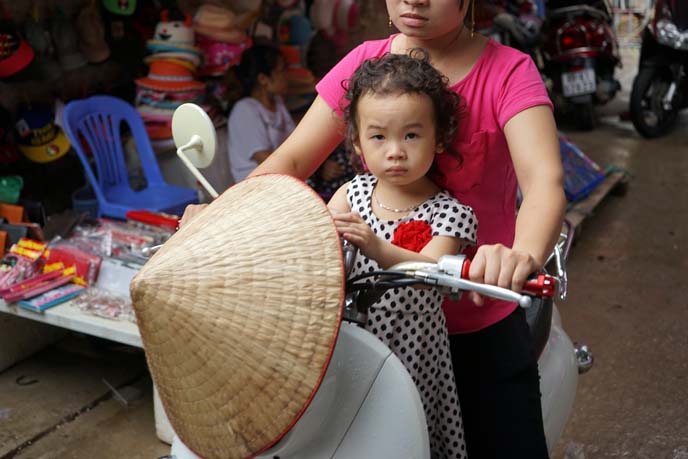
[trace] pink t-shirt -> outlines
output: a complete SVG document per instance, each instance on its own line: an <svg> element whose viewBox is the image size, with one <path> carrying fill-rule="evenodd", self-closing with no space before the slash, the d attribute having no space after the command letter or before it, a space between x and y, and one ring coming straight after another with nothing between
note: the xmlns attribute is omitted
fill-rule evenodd
<svg viewBox="0 0 688 459"><path fill-rule="evenodd" d="M553 107L539 73L530 56L490 40L472 69L465 78L451 87L465 102L453 148L464 158L462 166L452 155L445 154L437 157L439 166L444 175L437 181L462 203L472 207L478 219L478 245L500 243L510 247L513 243L515 230L517 181L503 129L505 125L512 117L525 109L539 105ZM340 114L345 91L343 86L363 60L389 53L394 34L389 39L365 42L350 52L318 83L316 89L327 104ZM449 334L464 333L479 330L495 323L509 315L516 307L515 303L493 300L479 308L466 297L458 302L445 301L444 306Z"/></svg>

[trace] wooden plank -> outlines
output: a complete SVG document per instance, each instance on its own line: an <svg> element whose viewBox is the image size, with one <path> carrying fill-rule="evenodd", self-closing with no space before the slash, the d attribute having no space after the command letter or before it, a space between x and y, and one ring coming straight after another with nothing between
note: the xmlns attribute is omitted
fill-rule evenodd
<svg viewBox="0 0 688 459"><path fill-rule="evenodd" d="M580 225L584 219L592 214L593 210L612 189L621 182L625 175L624 171L616 171L610 173L591 193L587 198L577 202L572 206L568 210L565 218L570 222L575 230Z"/></svg>

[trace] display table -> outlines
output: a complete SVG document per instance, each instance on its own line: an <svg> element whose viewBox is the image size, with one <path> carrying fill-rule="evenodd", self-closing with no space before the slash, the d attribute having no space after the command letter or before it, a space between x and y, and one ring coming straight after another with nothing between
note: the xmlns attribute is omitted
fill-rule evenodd
<svg viewBox="0 0 688 459"><path fill-rule="evenodd" d="M42 313L37 313L21 308L14 304L8 304L0 299L0 312L2 312L52 325L66 329L141 348L143 348L137 325L133 323L125 321L110 320L82 312L70 301L51 308Z"/></svg>
<svg viewBox="0 0 688 459"><path fill-rule="evenodd" d="M53 307L41 313L36 313L0 300L0 326L4 328L0 334L0 361L4 366L0 367L0 371L53 343L59 338L61 330L68 330L82 333L128 345L143 348L141 339L137 325L133 322L103 318L81 311L72 300ZM130 266L106 259L101 266L101 270L96 286L128 295L128 285L136 270ZM157 392L154 387L154 415L156 426L156 434L161 441L171 443L174 433L165 414ZM33 327L25 319L41 323ZM2 343L6 339L10 343ZM53 326L49 328L42 324ZM13 335L12 330L18 330ZM43 341L38 340L39 335Z"/></svg>

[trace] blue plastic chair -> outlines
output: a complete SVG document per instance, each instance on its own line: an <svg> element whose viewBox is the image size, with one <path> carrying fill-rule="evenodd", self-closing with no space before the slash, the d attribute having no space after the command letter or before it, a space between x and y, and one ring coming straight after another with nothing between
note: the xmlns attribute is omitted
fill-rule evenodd
<svg viewBox="0 0 688 459"><path fill-rule="evenodd" d="M88 179L95 193L99 206L98 215L123 219L128 210L147 210L181 215L188 204L198 203L197 190L167 184L162 176L142 120L140 116L133 106L120 99L108 96L94 96L89 98L73 101L67 104L64 111L64 128L84 167ZM131 189L122 144L122 122L127 124L133 136L147 184L146 188L139 191ZM84 143L88 145L95 161L96 169L95 174L84 149Z"/></svg>

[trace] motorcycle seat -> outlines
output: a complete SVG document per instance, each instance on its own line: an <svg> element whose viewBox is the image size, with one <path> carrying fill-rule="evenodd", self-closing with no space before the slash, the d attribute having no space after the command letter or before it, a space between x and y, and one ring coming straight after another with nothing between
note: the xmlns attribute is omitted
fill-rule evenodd
<svg viewBox="0 0 688 459"><path fill-rule="evenodd" d="M526 320L528 324L533 341L535 355L539 358L548 340L551 327L553 308L553 298L546 298L534 297L531 306L525 310L526 316Z"/></svg>

